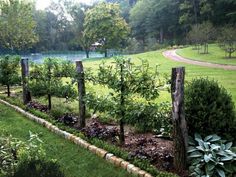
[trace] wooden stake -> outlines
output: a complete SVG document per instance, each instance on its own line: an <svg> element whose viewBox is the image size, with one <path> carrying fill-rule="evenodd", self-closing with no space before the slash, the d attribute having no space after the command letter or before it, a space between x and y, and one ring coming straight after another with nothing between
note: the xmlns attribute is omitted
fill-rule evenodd
<svg viewBox="0 0 236 177"><path fill-rule="evenodd" d="M79 126L80 128L84 128L85 126L85 114L86 110L84 98L86 94L85 88L84 73L82 61L76 61L76 70L78 74L78 86L79 102Z"/></svg>
<svg viewBox="0 0 236 177"><path fill-rule="evenodd" d="M29 68L28 59L26 58L22 58L21 61L22 76L22 80L23 94L23 102L24 104L28 104L31 100L31 94L28 88L26 79L29 75Z"/></svg>
<svg viewBox="0 0 236 177"><path fill-rule="evenodd" d="M182 172L186 169L187 165L187 155L188 139L187 126L185 118L184 103L184 82L185 70L184 66L179 68L172 68L172 81L171 86L172 106L172 112L173 130L174 150L174 165L177 171L181 173Z"/></svg>

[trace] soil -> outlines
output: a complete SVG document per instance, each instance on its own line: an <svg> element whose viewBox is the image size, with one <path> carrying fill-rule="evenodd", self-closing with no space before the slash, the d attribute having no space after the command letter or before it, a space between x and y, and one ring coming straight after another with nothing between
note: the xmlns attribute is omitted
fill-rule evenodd
<svg viewBox="0 0 236 177"><path fill-rule="evenodd" d="M138 157L142 159L148 159L158 170L162 171L166 171L178 174L175 170L173 164L173 142L169 139L164 138L160 138L159 136L152 133L137 133L133 127L129 126L125 126L125 145L120 146L118 141L119 131L119 126L114 123L109 124L101 123L97 117L94 117L86 120L86 127L81 130L87 137L94 137L102 139L113 144L115 144L125 150L129 153L130 157ZM76 124L78 117L71 114L67 114L62 117L58 118L58 121L63 122L67 125L72 127L78 129ZM48 110L46 105L43 105L36 102L31 102L27 105L32 108L37 109L43 112L47 112ZM188 177L187 172L179 174L182 177Z"/></svg>

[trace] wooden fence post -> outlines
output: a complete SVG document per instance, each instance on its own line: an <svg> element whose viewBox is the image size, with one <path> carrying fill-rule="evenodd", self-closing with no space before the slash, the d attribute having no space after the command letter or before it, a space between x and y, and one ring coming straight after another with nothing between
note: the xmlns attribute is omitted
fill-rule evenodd
<svg viewBox="0 0 236 177"><path fill-rule="evenodd" d="M76 69L78 76L78 86L79 102L79 126L80 128L84 128L85 126L85 114L86 110L84 96L85 98L86 93L85 88L84 73L82 61L76 61Z"/></svg>
<svg viewBox="0 0 236 177"><path fill-rule="evenodd" d="M23 95L23 102L24 104L28 104L31 100L31 94L28 88L27 82L26 79L29 75L29 69L28 58L23 58L21 59L21 63L22 79Z"/></svg>
<svg viewBox="0 0 236 177"><path fill-rule="evenodd" d="M179 68L172 68L171 88L172 104L172 112L173 130L174 150L174 165L176 170L181 173L185 170L186 170L187 164L187 157L188 139L187 124L185 119L184 102L184 82L185 70L184 66Z"/></svg>

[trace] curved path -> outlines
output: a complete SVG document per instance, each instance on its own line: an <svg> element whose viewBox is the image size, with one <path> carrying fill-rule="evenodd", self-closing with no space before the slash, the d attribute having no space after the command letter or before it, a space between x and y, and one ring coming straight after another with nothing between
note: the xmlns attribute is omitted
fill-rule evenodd
<svg viewBox="0 0 236 177"><path fill-rule="evenodd" d="M233 65L227 65L212 63L199 61L193 60L188 59L178 55L176 52L176 48L175 50L169 50L165 51L161 54L164 54L162 55L169 59L176 61L185 63L190 64L202 66L213 68L219 68L227 70L236 70L236 64L235 66Z"/></svg>

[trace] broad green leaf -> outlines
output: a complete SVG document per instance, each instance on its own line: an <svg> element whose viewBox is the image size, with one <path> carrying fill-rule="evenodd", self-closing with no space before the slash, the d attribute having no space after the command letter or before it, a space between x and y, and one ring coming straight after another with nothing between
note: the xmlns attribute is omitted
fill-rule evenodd
<svg viewBox="0 0 236 177"><path fill-rule="evenodd" d="M215 142L221 140L221 139L222 138L217 135L212 135L212 136L211 140L208 141L213 142Z"/></svg>
<svg viewBox="0 0 236 177"><path fill-rule="evenodd" d="M188 153L190 153L198 150L194 147L190 146L188 149Z"/></svg>
<svg viewBox="0 0 236 177"><path fill-rule="evenodd" d="M200 134L196 133L195 133L194 137L196 141L198 141L202 140L202 138Z"/></svg>
<svg viewBox="0 0 236 177"><path fill-rule="evenodd" d="M192 153L189 155L189 158L194 158L203 156L203 154L197 151Z"/></svg>
<svg viewBox="0 0 236 177"><path fill-rule="evenodd" d="M229 161L233 159L233 157L231 156L224 156L226 157L222 157L221 160L222 161Z"/></svg>
<svg viewBox="0 0 236 177"><path fill-rule="evenodd" d="M232 147L233 143L231 142L230 142L225 145L225 149L228 150Z"/></svg>
<svg viewBox="0 0 236 177"><path fill-rule="evenodd" d="M205 162L207 163L211 160L212 156L211 154L207 155L205 153L204 158Z"/></svg>
<svg viewBox="0 0 236 177"><path fill-rule="evenodd" d="M224 171L220 169L216 169L218 174L219 174L220 177L225 177L225 172Z"/></svg>
<svg viewBox="0 0 236 177"><path fill-rule="evenodd" d="M220 149L220 146L215 144L211 144L210 147L211 145L211 150L216 150Z"/></svg>
<svg viewBox="0 0 236 177"><path fill-rule="evenodd" d="M210 135L206 137L205 136L204 141L208 141L212 138L214 137L211 135Z"/></svg>

